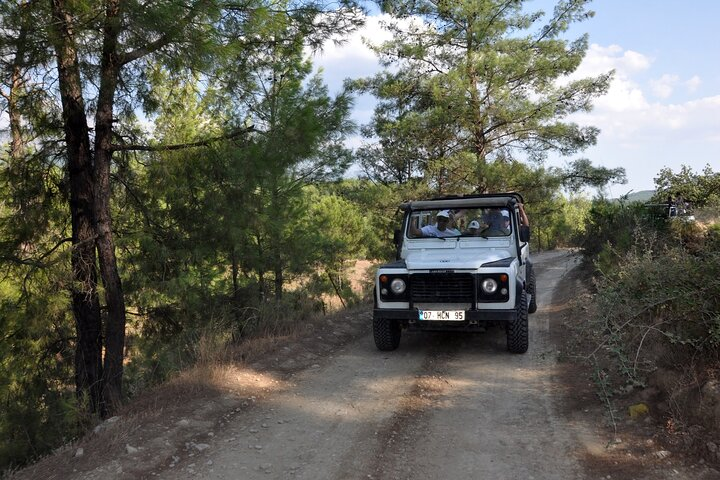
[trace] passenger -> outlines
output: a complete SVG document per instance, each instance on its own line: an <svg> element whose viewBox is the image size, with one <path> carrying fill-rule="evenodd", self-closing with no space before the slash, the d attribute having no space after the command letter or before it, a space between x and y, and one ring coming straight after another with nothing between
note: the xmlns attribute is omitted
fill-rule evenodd
<svg viewBox="0 0 720 480"><path fill-rule="evenodd" d="M419 229L417 225L417 216L412 224L411 222L410 229L411 234L416 237L435 237L439 238L444 237L459 236L460 232L451 226L451 213L447 210L440 210L436 216L436 225L426 225Z"/></svg>
<svg viewBox="0 0 720 480"><path fill-rule="evenodd" d="M473 220L469 223L467 231L464 233L467 235L473 236L477 236L479 233L480 225L478 221L474 220Z"/></svg>
<svg viewBox="0 0 720 480"><path fill-rule="evenodd" d="M521 203L517 203L518 207L520 225L529 227L529 221L526 213L524 209L524 205ZM509 234L511 227L511 222L510 213L506 210L502 210L503 222L503 227Z"/></svg>
<svg viewBox="0 0 720 480"><path fill-rule="evenodd" d="M502 214L503 218L503 229L507 231L509 233L511 228L510 224L511 224L510 216L508 211L503 210Z"/></svg>
<svg viewBox="0 0 720 480"><path fill-rule="evenodd" d="M506 236L510 234L509 230L504 227L505 224L502 213L499 209L491 209L485 217L486 227L480 231L480 235L485 237Z"/></svg>

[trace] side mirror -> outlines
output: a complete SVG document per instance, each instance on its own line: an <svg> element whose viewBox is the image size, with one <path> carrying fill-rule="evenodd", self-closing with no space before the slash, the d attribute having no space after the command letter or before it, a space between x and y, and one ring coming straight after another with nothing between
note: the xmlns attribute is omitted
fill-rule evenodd
<svg viewBox="0 0 720 480"><path fill-rule="evenodd" d="M529 242L531 236L530 233L530 227L525 225L521 225L519 231L519 237L521 242Z"/></svg>

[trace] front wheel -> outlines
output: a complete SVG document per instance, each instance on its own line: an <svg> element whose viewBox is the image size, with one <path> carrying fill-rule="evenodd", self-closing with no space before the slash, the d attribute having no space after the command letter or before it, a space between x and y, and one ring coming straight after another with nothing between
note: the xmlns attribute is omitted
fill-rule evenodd
<svg viewBox="0 0 720 480"><path fill-rule="evenodd" d="M508 322L506 329L507 337L507 347L510 352L515 353L526 353L529 345L529 333L528 314L527 295L524 290L520 293L520 298L516 307L516 315L514 320Z"/></svg>
<svg viewBox="0 0 720 480"><path fill-rule="evenodd" d="M536 293L536 279L534 271L531 265L529 268L528 282L528 286L527 291L530 296L530 301L528 307L528 313L532 314L537 311Z"/></svg>
<svg viewBox="0 0 720 480"><path fill-rule="evenodd" d="M376 346L380 351L391 351L397 349L399 345L401 336L401 326L398 320L383 318L373 318L373 333Z"/></svg>

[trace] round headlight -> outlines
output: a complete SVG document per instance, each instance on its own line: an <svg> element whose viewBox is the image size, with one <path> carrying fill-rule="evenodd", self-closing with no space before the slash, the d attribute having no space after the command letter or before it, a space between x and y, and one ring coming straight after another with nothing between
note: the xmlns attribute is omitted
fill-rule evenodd
<svg viewBox="0 0 720 480"><path fill-rule="evenodd" d="M391 291L395 294L401 294L405 291L406 287L406 284L404 280L399 278L396 278L391 282L390 287Z"/></svg>
<svg viewBox="0 0 720 480"><path fill-rule="evenodd" d="M492 294L496 292L498 287L497 281L491 278L487 278L482 281L481 286L483 291L488 294Z"/></svg>

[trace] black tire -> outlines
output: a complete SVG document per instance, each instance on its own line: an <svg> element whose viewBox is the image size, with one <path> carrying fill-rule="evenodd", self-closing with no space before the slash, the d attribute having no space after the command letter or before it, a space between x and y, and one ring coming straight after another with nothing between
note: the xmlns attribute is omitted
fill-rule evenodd
<svg viewBox="0 0 720 480"><path fill-rule="evenodd" d="M530 301L528 307L528 313L532 314L537 311L536 293L536 279L535 275L534 270L530 264L528 267L529 270L527 286L527 291L530 296Z"/></svg>
<svg viewBox="0 0 720 480"><path fill-rule="evenodd" d="M507 347L510 352L515 353L526 353L529 345L529 331L528 316L527 295L524 289L521 293L519 301L516 307L516 318L508 323L506 328L507 338Z"/></svg>
<svg viewBox="0 0 720 480"><path fill-rule="evenodd" d="M376 346L380 351L391 351L397 349L399 345L401 336L401 327L399 321L393 319L379 318L373 318L373 333Z"/></svg>

